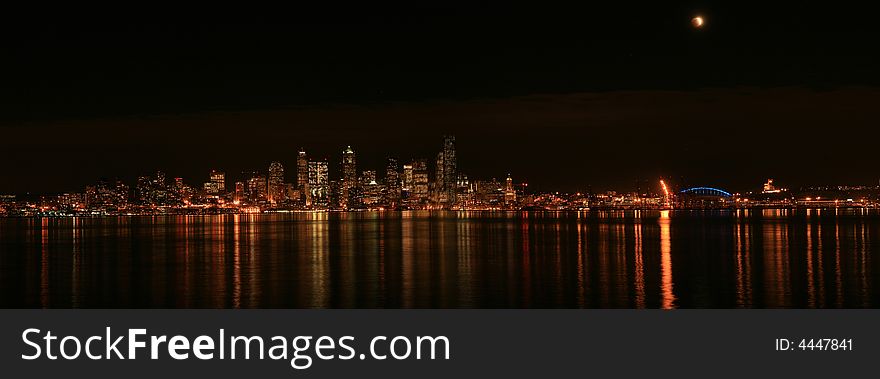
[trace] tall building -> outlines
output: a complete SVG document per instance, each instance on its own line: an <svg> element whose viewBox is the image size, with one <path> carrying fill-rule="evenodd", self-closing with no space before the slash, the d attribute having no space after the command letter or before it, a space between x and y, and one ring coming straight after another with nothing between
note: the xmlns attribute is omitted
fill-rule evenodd
<svg viewBox="0 0 880 379"><path fill-rule="evenodd" d="M448 198L445 189L446 178L445 177L446 172L445 165L444 152L442 151L438 153L435 166L436 166L435 173L435 181L432 183L431 200L434 203L442 204L446 203Z"/></svg>
<svg viewBox="0 0 880 379"><path fill-rule="evenodd" d="M356 164L356 155L349 145L342 151L342 181L340 185L340 192L339 204L340 208L345 209L351 208L356 206L357 169Z"/></svg>
<svg viewBox="0 0 880 379"><path fill-rule="evenodd" d="M417 159L412 161L411 165L412 167L412 200L417 203L425 203L428 199L428 195L429 181L427 160L423 159Z"/></svg>
<svg viewBox="0 0 880 379"><path fill-rule="evenodd" d="M310 201L310 205L318 207L326 207L329 202L329 177L328 162L324 160L322 161L309 161L307 174L308 179L307 188L309 192Z"/></svg>
<svg viewBox="0 0 880 379"><path fill-rule="evenodd" d="M234 187L233 201L239 204L246 200L245 193L245 189L246 187L245 182L239 182L235 182Z"/></svg>
<svg viewBox="0 0 880 379"><path fill-rule="evenodd" d="M159 171L153 176L142 176L137 179L135 190L135 197L138 202L143 205L148 205L155 206L166 205L168 198L168 189L166 185L166 178L164 173ZM100 194L100 188L98 188L99 196Z"/></svg>
<svg viewBox="0 0 880 379"><path fill-rule="evenodd" d="M459 173L456 180L456 187L455 191L456 205L465 207L473 205L474 196L469 178L464 173Z"/></svg>
<svg viewBox="0 0 880 379"><path fill-rule="evenodd" d="M402 165L402 175L401 179L402 191L408 192L412 192L413 182L413 167L412 163Z"/></svg>
<svg viewBox="0 0 880 379"><path fill-rule="evenodd" d="M184 183L183 178L179 177L175 177L172 184L170 188L170 197L174 204L182 204L190 202L190 193L188 186Z"/></svg>
<svg viewBox="0 0 880 379"><path fill-rule="evenodd" d="M296 184L297 188L301 194L300 199L306 206L310 206L311 202L310 191L308 186L309 180L308 172L309 170L308 158L306 153L302 148L298 153L296 175L297 173Z"/></svg>
<svg viewBox="0 0 880 379"><path fill-rule="evenodd" d="M384 185L385 183L384 192L384 203L393 209L400 205L401 191L400 168L397 159L393 157L389 157L387 160L386 171Z"/></svg>
<svg viewBox="0 0 880 379"><path fill-rule="evenodd" d="M450 205L455 202L457 171L457 165L455 143L455 137L451 135L444 136L443 147L443 172L443 187L447 195L447 201Z"/></svg>
<svg viewBox="0 0 880 379"><path fill-rule="evenodd" d="M435 180L432 186L431 195L431 201L443 207L448 207L455 203L457 188L457 166L455 146L455 137L450 135L444 136L442 150L438 153L436 161Z"/></svg>
<svg viewBox="0 0 880 379"><path fill-rule="evenodd" d="M220 171L212 170L210 176L210 182L215 183L217 193L221 194L225 193L226 189L225 183L226 183L225 177L225 173Z"/></svg>
<svg viewBox="0 0 880 379"><path fill-rule="evenodd" d="M267 200L268 194L267 182L266 177L262 174L254 173L248 181L248 196L251 201L263 201Z"/></svg>
<svg viewBox="0 0 880 379"><path fill-rule="evenodd" d="M268 186L268 200L272 203L277 204L286 200L286 188L284 182L284 170L282 164L276 161L272 161L269 167Z"/></svg>
<svg viewBox="0 0 880 379"><path fill-rule="evenodd" d="M514 205L516 202L516 192L513 183L513 179L509 173L505 183L504 199L505 205L510 206Z"/></svg>
<svg viewBox="0 0 880 379"><path fill-rule="evenodd" d="M362 200L361 200L364 205L369 206L374 206L379 202L380 190L379 185L376 179L376 172L372 170L362 171L361 182Z"/></svg>

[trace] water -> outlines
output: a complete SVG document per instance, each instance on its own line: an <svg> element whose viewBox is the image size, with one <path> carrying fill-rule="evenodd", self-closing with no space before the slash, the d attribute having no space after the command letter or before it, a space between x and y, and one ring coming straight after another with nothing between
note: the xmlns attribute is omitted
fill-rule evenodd
<svg viewBox="0 0 880 379"><path fill-rule="evenodd" d="M460 212L310 213L247 215L74 218L0 218L0 308L450 308L874 308L880 306L878 245L880 212L860 209L802 210L550 212Z"/></svg>

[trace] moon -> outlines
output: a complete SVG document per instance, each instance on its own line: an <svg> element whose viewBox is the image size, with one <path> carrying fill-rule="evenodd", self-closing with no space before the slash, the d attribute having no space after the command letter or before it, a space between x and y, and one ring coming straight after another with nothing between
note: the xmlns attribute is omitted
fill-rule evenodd
<svg viewBox="0 0 880 379"><path fill-rule="evenodd" d="M704 20L702 16L696 16L691 19L691 21L692 25L696 28L701 28L704 24L705 21Z"/></svg>

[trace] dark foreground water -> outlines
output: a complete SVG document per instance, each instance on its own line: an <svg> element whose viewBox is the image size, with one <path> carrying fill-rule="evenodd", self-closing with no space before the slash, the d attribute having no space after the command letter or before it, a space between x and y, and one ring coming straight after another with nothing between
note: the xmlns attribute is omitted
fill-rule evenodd
<svg viewBox="0 0 880 379"><path fill-rule="evenodd" d="M693 212L634 211L549 213L501 212L307 213L264 215L183 216L76 218L0 218L0 306L7 308L71 307L132 308L261 308L278 307L359 308L364 307L497 308L734 308L818 307L853 308L880 306L880 215L876 210L772 210Z"/></svg>

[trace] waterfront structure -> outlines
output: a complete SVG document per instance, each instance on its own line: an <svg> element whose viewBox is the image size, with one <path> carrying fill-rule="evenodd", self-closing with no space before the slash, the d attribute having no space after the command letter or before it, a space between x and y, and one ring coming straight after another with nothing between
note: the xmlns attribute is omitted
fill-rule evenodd
<svg viewBox="0 0 880 379"><path fill-rule="evenodd" d="M447 208L452 206L456 202L457 184L458 176L455 143L455 136L448 135L444 137L441 150L437 155L435 169L435 178L431 197L431 201L441 208Z"/></svg>
<svg viewBox="0 0 880 379"><path fill-rule="evenodd" d="M446 201L450 204L454 204L455 200L457 176L457 164L455 144L455 137L451 135L444 136L443 143L442 158L443 181L442 185L447 197Z"/></svg>
<svg viewBox="0 0 880 379"><path fill-rule="evenodd" d="M367 170L362 172L360 185L362 190L361 201L362 204L367 207L373 207L378 205L380 196L380 187L376 179L376 172L372 170Z"/></svg>
<svg viewBox="0 0 880 379"><path fill-rule="evenodd" d="M446 190L446 178L445 161L444 152L440 151L437 156L435 164L435 179L432 184L431 193L431 201L435 204L442 206L448 202L448 194Z"/></svg>
<svg viewBox="0 0 880 379"><path fill-rule="evenodd" d="M0 215L66 215L151 214L180 213L190 214L314 210L407 209L497 210L504 209L543 210L654 209L780 208L851 207L880 208L880 186L832 186L810 187L791 190L778 187L771 178L753 192L735 193L709 187L679 188L661 179L653 191L637 182L634 191L593 193L591 186L586 191L569 193L528 191L526 183L515 183L510 173L504 180L483 180L466 175L457 169L454 138L446 137L438 154L434 180L430 180L428 160L414 159L401 166L396 158L388 158L380 175L374 170L363 170L358 177L354 150L347 146L343 151L341 177L331 179L327 160L309 160L304 150L300 150L297 157L296 182L285 183L282 163L276 161L269 164L268 172L243 172L231 191L226 193L226 173L218 170L210 171L209 180L194 189L179 176L167 183L165 172L159 171L138 178L132 192L121 180L101 180L79 192L69 192L53 195L29 195L24 199L8 196L0 199Z"/></svg>
<svg viewBox="0 0 880 379"><path fill-rule="evenodd" d="M268 186L268 200L270 203L277 204L286 200L286 189L284 181L284 170L282 165L280 162L274 161L269 165Z"/></svg>
<svg viewBox="0 0 880 379"><path fill-rule="evenodd" d="M429 180L427 160L423 159L416 159L411 162L412 170L412 194L411 198L413 203L418 204L425 204L428 200Z"/></svg>
<svg viewBox="0 0 880 379"><path fill-rule="evenodd" d="M304 149L300 149L297 156L296 177L297 182L296 183L297 188L300 193L300 202L307 206L311 206L311 196L308 184L309 179L308 172L309 168L307 155Z"/></svg>
<svg viewBox="0 0 880 379"><path fill-rule="evenodd" d="M384 198L383 203L392 209L396 208L399 206L401 198L401 192L400 169L397 159L393 157L389 157L387 160L386 171L384 183Z"/></svg>
<svg viewBox="0 0 880 379"><path fill-rule="evenodd" d="M210 182L214 183L214 187L217 194L222 194L226 192L226 177L225 172L214 170L212 170L210 176Z"/></svg>
<svg viewBox="0 0 880 379"><path fill-rule="evenodd" d="M347 146L342 153L342 178L340 186L339 203L339 207L342 209L347 209L357 207L357 193L356 189L358 184L357 175L356 155L351 146Z"/></svg>
<svg viewBox="0 0 880 379"><path fill-rule="evenodd" d="M239 181L234 183L234 187L233 200L235 204L240 204L246 200L246 186L245 182Z"/></svg>
<svg viewBox="0 0 880 379"><path fill-rule="evenodd" d="M402 199L407 199L411 196L413 188L413 178L412 163L402 165L401 186Z"/></svg>
<svg viewBox="0 0 880 379"><path fill-rule="evenodd" d="M266 176L258 172L254 172L248 180L247 185L248 195L250 202L263 202L267 200L268 194L268 188Z"/></svg>
<svg viewBox="0 0 880 379"><path fill-rule="evenodd" d="M516 201L516 192L513 184L513 180L510 174L508 174L505 184L504 198L504 202L506 206L511 206L515 205Z"/></svg>
<svg viewBox="0 0 880 379"><path fill-rule="evenodd" d="M321 161L309 161L307 174L308 180L307 187L308 191L309 205L313 207L323 208L329 206L329 194L330 196L328 163L325 159Z"/></svg>

